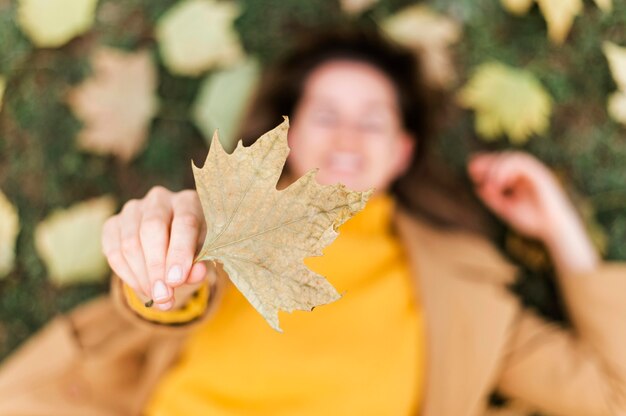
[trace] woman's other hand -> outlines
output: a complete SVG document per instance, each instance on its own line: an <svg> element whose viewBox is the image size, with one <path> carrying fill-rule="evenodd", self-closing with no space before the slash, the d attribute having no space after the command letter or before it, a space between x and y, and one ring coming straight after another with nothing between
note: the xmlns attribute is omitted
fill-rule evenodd
<svg viewBox="0 0 626 416"><path fill-rule="evenodd" d="M103 228L102 247L109 264L115 273L143 299L152 299L161 310L171 309L174 304L174 289L184 284L197 284L203 280L207 273L207 265L201 262L193 264L194 257L199 243L205 236L205 222L201 206L196 192L189 190L174 193L162 187L153 187L143 199L127 201L120 213L108 219Z"/></svg>
<svg viewBox="0 0 626 416"><path fill-rule="evenodd" d="M542 241L550 252L558 268L565 271L582 272L594 270L598 262L598 256L579 216L552 172L542 163L532 155L522 152L479 153L471 159L468 167L469 175L475 184L477 193L484 203L488 207L505 222L522 234Z"/></svg>

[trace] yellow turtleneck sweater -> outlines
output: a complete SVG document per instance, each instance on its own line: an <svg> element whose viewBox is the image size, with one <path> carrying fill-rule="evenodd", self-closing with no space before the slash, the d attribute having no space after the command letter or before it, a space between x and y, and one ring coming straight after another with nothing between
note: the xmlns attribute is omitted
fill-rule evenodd
<svg viewBox="0 0 626 416"><path fill-rule="evenodd" d="M182 352L181 359L159 384L146 410L148 416L201 415L299 415L414 415L420 406L423 383L425 343L421 308L416 304L406 257L395 235L391 233L392 200L384 195L372 199L363 211L339 228L340 235L324 252L324 256L306 260L308 266L328 279L343 296L337 302L315 308L312 312L281 313L280 320L284 333L275 332L231 284L216 315L190 337Z"/></svg>

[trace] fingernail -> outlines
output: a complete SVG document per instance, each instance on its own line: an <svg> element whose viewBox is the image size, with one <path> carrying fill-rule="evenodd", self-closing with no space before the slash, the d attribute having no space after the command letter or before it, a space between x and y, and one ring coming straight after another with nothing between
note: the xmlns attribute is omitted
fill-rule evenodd
<svg viewBox="0 0 626 416"><path fill-rule="evenodd" d="M164 304L159 304L157 305L160 310L165 311L170 310L173 305L173 302L171 301Z"/></svg>
<svg viewBox="0 0 626 416"><path fill-rule="evenodd" d="M153 290L153 296L157 301L160 300L167 299L169 296L169 292L163 281L159 280L157 280L154 285Z"/></svg>
<svg viewBox="0 0 626 416"><path fill-rule="evenodd" d="M173 284L181 282L182 278L182 270L180 266L179 265L175 265L170 268L170 269L167 276L167 281L168 283Z"/></svg>

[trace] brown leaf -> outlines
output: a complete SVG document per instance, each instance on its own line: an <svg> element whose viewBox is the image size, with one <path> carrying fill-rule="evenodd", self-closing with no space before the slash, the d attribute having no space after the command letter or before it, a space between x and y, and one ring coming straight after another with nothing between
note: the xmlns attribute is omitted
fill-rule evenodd
<svg viewBox="0 0 626 416"><path fill-rule="evenodd" d="M125 161L132 159L143 147L146 139L149 122L156 112L158 105L155 93L157 75L150 55L147 51L129 53L109 48L101 48L92 57L93 76L72 90L68 98L68 102L73 112L85 125L78 137L78 144L81 149L99 154L113 154Z"/></svg>
<svg viewBox="0 0 626 416"><path fill-rule="evenodd" d="M308 269L302 261L307 257L322 255L322 249L336 239L336 228L363 208L372 191L356 192L347 190L343 185L321 186L314 180L316 171L309 172L284 190L278 191L276 186L288 153L287 138L288 120L262 136L254 145L244 148L240 142L232 155L226 154L215 134L203 169L193 166L196 185L207 223L207 235L201 251L196 260L211 260L220 262L234 284L273 328L279 332L278 311L311 310L315 307L338 299L339 295L332 285L321 276Z"/></svg>

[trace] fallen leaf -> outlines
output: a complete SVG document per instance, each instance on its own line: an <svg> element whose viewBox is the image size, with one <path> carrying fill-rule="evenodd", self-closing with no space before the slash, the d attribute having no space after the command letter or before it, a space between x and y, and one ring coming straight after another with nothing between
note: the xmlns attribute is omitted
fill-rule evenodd
<svg viewBox="0 0 626 416"><path fill-rule="evenodd" d="M523 15L527 13L535 2L535 0L501 0L501 3L506 10L513 14L519 15Z"/></svg>
<svg viewBox="0 0 626 416"><path fill-rule="evenodd" d="M406 8L382 22L382 27L385 33L396 42L409 48L422 55L422 62L425 77L430 84L440 87L449 87L456 79L456 75L449 50L449 46L457 42L461 36L461 27L455 20L440 14L423 5L414 5Z"/></svg>
<svg viewBox="0 0 626 416"><path fill-rule="evenodd" d="M58 286L62 286L75 283L100 281L107 275L108 269L106 260L101 251L101 231L104 223L115 211L116 205L114 199L109 195L78 203L67 209L55 211L35 227L35 248L45 264L51 281Z"/></svg>
<svg viewBox="0 0 626 416"><path fill-rule="evenodd" d="M233 21L240 13L238 6L233 2L209 0L187 0L177 4L167 11L159 20L156 27L156 35L163 62L170 72L174 74L189 76L196 76L213 67L224 67L232 65L242 59L244 55L238 35L233 25Z"/></svg>
<svg viewBox="0 0 626 416"><path fill-rule="evenodd" d="M17 21L22 30L37 47L60 47L76 36L88 31L94 23L97 0L18 0Z"/></svg>
<svg viewBox="0 0 626 416"><path fill-rule="evenodd" d="M603 42L603 51L607 59L611 73L618 87L618 91L611 94L607 101L607 110L611 118L625 125L626 125L626 47L622 47L610 42Z"/></svg>
<svg viewBox="0 0 626 416"><path fill-rule="evenodd" d="M17 209L12 205L4 194L0 190L0 278L4 277L13 269L15 260L15 245L20 226Z"/></svg>
<svg viewBox="0 0 626 416"><path fill-rule="evenodd" d="M611 42L605 41L603 44L603 51L607 59L611 73L619 89L626 92L626 47L619 46Z"/></svg>
<svg viewBox="0 0 626 416"><path fill-rule="evenodd" d="M526 14L534 3L537 3L548 27L548 35L551 41L556 44L562 44L568 36L575 19L583 10L583 0L501 0L501 3L506 10L514 14L519 15ZM612 8L612 0L594 0L597 6L604 12L610 12Z"/></svg>
<svg viewBox="0 0 626 416"><path fill-rule="evenodd" d="M196 185L207 223L207 236L196 261L211 260L220 262L230 279L273 329L280 331L277 311L311 310L316 306L335 301L340 297L334 287L321 276L308 269L303 262L306 257L321 256L323 248L335 240L337 227L363 208L372 192L352 192L340 184L329 186L319 185L314 179L316 171L309 172L285 189L277 192L276 186L288 153L287 138L288 120L262 136L251 147L244 147L240 142L231 156L224 152L216 134L203 168L193 167Z"/></svg>
<svg viewBox="0 0 626 416"><path fill-rule="evenodd" d="M148 51L129 53L110 48L100 48L92 58L93 76L72 90L69 95L68 102L73 112L85 125L77 137L78 145L81 149L99 154L113 154L125 161L132 159L144 146L147 136L149 124L158 107L158 101L155 94L157 79L156 71Z"/></svg>
<svg viewBox="0 0 626 416"><path fill-rule="evenodd" d="M4 94L6 86L6 80L4 77L0 77L0 110L2 109L3 99Z"/></svg>
<svg viewBox="0 0 626 416"><path fill-rule="evenodd" d="M555 44L562 44L565 40L577 15L582 11L583 5L582 0L536 0L548 26L548 36Z"/></svg>
<svg viewBox="0 0 626 416"><path fill-rule="evenodd" d="M594 0L595 3L603 12L608 13L612 11L612 0Z"/></svg>
<svg viewBox="0 0 626 416"><path fill-rule="evenodd" d="M240 122L249 99L258 81L260 71L258 63L253 60L249 60L238 66L212 74L202 83L198 96L193 107L193 120L203 134L207 141L210 141L213 132L219 127L219 137L224 148L228 151L233 151L237 140L235 136L237 128Z"/></svg>
<svg viewBox="0 0 626 416"><path fill-rule="evenodd" d="M542 134L548 129L552 106L552 99L536 78L528 71L512 68L497 62L483 64L477 68L471 78L458 94L457 98L460 105L466 108L474 109L476 113L475 127L478 134L488 140L493 140L504 134L508 135L511 142L515 144L524 144L533 133Z"/></svg>
<svg viewBox="0 0 626 416"><path fill-rule="evenodd" d="M610 117L616 121L622 124L626 125L626 93L619 91L610 95L607 102L607 110Z"/></svg>
<svg viewBox="0 0 626 416"><path fill-rule="evenodd" d="M361 13L371 8L375 4L380 0L340 0L341 9L346 13L352 15L356 15Z"/></svg>

